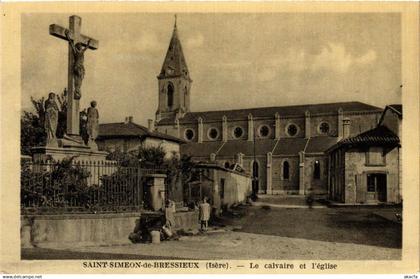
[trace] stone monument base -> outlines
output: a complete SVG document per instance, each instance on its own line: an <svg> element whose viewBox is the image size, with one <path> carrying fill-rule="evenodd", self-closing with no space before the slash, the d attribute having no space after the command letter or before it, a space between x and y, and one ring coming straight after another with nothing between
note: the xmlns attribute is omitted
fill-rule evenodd
<svg viewBox="0 0 420 279"><path fill-rule="evenodd" d="M32 158L34 162L39 161L46 161L44 160L52 159L56 161L60 161L66 158L75 157L75 161L105 161L108 154L108 152L94 150L87 146L85 146L82 149L80 146L74 147L76 146L68 147L53 147L46 146L42 147L38 147L32 148Z"/></svg>

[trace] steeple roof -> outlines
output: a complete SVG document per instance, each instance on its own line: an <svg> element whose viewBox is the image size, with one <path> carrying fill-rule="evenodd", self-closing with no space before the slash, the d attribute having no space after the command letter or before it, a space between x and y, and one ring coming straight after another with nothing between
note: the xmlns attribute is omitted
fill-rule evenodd
<svg viewBox="0 0 420 279"><path fill-rule="evenodd" d="M159 78L176 77L183 76L188 79L190 79L189 74L188 68L186 62L183 52L180 40L179 40L176 21L176 15L175 20L173 32L163 65L160 73L158 77Z"/></svg>

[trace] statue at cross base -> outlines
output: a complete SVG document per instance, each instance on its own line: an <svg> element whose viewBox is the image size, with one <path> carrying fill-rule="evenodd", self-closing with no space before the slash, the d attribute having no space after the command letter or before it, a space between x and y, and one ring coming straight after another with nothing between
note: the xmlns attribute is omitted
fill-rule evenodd
<svg viewBox="0 0 420 279"><path fill-rule="evenodd" d="M88 145L94 149L97 149L97 145L96 145L95 141L98 135L99 127L99 113L97 107L96 109L97 104L96 101L92 101L90 106L87 110L87 133L89 137L88 141Z"/></svg>
<svg viewBox="0 0 420 279"><path fill-rule="evenodd" d="M79 43L74 44L74 41L70 38L69 34L69 30L66 30L65 33L67 40L68 40L72 50L72 52L74 59L73 67L74 81L74 99L79 100L81 97L81 88L82 82L84 78L85 73L84 62L84 53L90 46L90 44L91 40L89 39L86 46L84 47L82 43L78 42Z"/></svg>

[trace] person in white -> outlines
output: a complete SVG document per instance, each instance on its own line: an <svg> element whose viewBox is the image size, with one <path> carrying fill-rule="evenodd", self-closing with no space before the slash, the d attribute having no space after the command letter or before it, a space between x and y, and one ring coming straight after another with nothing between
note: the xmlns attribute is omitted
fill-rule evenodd
<svg viewBox="0 0 420 279"><path fill-rule="evenodd" d="M208 227L208 223L210 216L210 205L207 201L207 197L204 197L202 203L200 203L199 208L199 215L201 226L201 230L206 231L207 231Z"/></svg>

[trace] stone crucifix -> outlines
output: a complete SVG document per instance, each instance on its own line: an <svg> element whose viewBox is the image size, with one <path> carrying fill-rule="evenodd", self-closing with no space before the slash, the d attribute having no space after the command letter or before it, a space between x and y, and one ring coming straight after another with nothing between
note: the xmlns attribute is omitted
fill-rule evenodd
<svg viewBox="0 0 420 279"><path fill-rule="evenodd" d="M98 41L85 35L81 34L81 17L74 15L69 17L69 30L56 24L50 24L49 31L50 35L68 41L69 46L68 57L68 82L67 93L68 91L67 100L67 127L66 134L70 136L80 137L79 125L79 120L80 106L79 101L81 97L81 86L85 71L83 63L84 61L84 52L88 49L94 50L98 48Z"/></svg>

